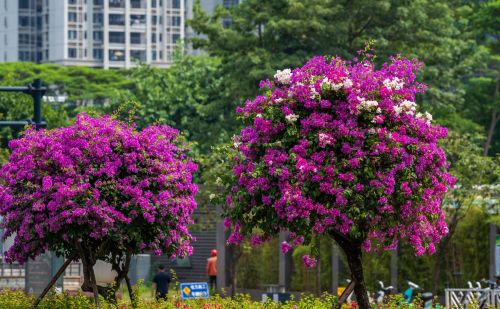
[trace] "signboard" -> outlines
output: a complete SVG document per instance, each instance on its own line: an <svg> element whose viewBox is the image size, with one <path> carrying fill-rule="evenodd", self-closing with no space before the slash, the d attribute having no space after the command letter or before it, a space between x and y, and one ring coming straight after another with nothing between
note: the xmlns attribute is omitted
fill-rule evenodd
<svg viewBox="0 0 500 309"><path fill-rule="evenodd" d="M495 254L496 276L500 276L500 235L497 234L496 237L495 250Z"/></svg>
<svg viewBox="0 0 500 309"><path fill-rule="evenodd" d="M181 283L180 286L181 295L182 299L204 298L209 298L209 294L208 283L204 282L200 282L196 283Z"/></svg>

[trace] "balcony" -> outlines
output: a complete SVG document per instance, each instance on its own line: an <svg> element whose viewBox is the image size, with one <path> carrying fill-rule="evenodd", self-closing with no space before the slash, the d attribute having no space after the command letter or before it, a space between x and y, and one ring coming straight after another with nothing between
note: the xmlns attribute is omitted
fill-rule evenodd
<svg viewBox="0 0 500 309"><path fill-rule="evenodd" d="M125 24L125 19L124 15L120 14L109 14L109 25L122 26L126 25Z"/></svg>
<svg viewBox="0 0 500 309"><path fill-rule="evenodd" d="M130 56L131 60L136 61L146 61L146 51L142 50L131 50L130 52Z"/></svg>
<svg viewBox="0 0 500 309"><path fill-rule="evenodd" d="M139 45L142 44L146 44L146 35L143 33L132 32L131 34L130 32L130 42L131 44L135 44Z"/></svg>
<svg viewBox="0 0 500 309"><path fill-rule="evenodd" d="M145 27L146 23L146 15L139 15L134 14L130 15L130 25L133 27Z"/></svg>
<svg viewBox="0 0 500 309"><path fill-rule="evenodd" d="M134 9L146 9L146 1L142 0L131 0L131 8Z"/></svg>
<svg viewBox="0 0 500 309"><path fill-rule="evenodd" d="M125 8L125 0L109 0L109 8Z"/></svg>
<svg viewBox="0 0 500 309"><path fill-rule="evenodd" d="M112 49L110 50L109 51L109 60L112 61L124 61L125 59L125 54L123 50L116 50Z"/></svg>

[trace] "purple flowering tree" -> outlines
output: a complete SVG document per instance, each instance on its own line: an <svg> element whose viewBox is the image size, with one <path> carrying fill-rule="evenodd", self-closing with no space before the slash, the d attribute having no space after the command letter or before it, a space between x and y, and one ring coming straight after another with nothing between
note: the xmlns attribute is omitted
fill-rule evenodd
<svg viewBox="0 0 500 309"><path fill-rule="evenodd" d="M395 56L378 70L369 60L353 61L317 56L299 69L277 71L273 81L261 81L261 88L268 88L266 94L248 102L237 110L247 125L233 140L233 173L226 202L225 225L232 228L229 243L237 243L250 235L253 243L258 243L283 231L289 231L292 241L282 244L283 252L298 244L311 244L319 235L330 235L346 253L355 287L355 294L361 308L369 308L361 261L362 251L395 249L400 239L405 239L414 247L416 254L434 253L436 245L448 231L441 206L441 197L455 181L447 172L448 164L438 141L447 135L446 129L432 123L432 116L428 113L421 113L414 102L416 93L425 91L426 87L414 79L421 64L417 61ZM307 255L302 258L306 266L314 266L316 262L314 256Z"/></svg>
<svg viewBox="0 0 500 309"><path fill-rule="evenodd" d="M49 250L61 255L81 260L84 268L83 290L96 292L97 288L93 267L98 259L110 262L118 273L115 290L126 276L131 255L151 250L158 254L166 254L172 257L189 255L192 251L188 226L192 222L191 215L196 207L195 196L197 188L192 181L192 173L197 169L186 154L186 150L178 136L178 131L167 126L151 126L139 131L133 126L106 116L95 118L80 113L73 125L65 128L37 131L33 128L27 129L22 138L11 141L9 145L12 150L10 160L0 169L0 214L3 218L1 225L5 230L4 238L15 234L14 244L5 254L7 261L17 261L23 263Z"/></svg>

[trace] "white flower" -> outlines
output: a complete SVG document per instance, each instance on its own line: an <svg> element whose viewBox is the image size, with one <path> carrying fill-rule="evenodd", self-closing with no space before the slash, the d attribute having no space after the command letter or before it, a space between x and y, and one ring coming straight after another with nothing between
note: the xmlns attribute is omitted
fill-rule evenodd
<svg viewBox="0 0 500 309"><path fill-rule="evenodd" d="M238 149L241 144L242 144L241 141L241 137L239 136L234 135L232 138L234 148L237 149Z"/></svg>
<svg viewBox="0 0 500 309"><path fill-rule="evenodd" d="M372 109L372 107L378 107L378 102L376 101L371 101L373 100L366 101L362 98L358 97L358 101L359 99L361 102L357 107L358 110L366 110L368 111Z"/></svg>
<svg viewBox="0 0 500 309"><path fill-rule="evenodd" d="M285 100L282 98L278 98L274 100L276 104L277 103L280 104Z"/></svg>
<svg viewBox="0 0 500 309"><path fill-rule="evenodd" d="M256 118L262 118L262 114L258 113L260 114L256 114Z"/></svg>
<svg viewBox="0 0 500 309"><path fill-rule="evenodd" d="M425 117L428 121L432 121L433 118L431 114L427 112L425 112Z"/></svg>
<svg viewBox="0 0 500 309"><path fill-rule="evenodd" d="M403 109L401 106L396 105L392 107L394 108L393 109L396 114L396 115L400 115L402 113Z"/></svg>
<svg viewBox="0 0 500 309"><path fill-rule="evenodd" d="M215 183L219 185L222 184L222 179L219 177L218 176L215 182Z"/></svg>
<svg viewBox="0 0 500 309"><path fill-rule="evenodd" d="M370 128L368 131L368 133L372 134L376 134L377 132L378 131L374 128Z"/></svg>
<svg viewBox="0 0 500 309"><path fill-rule="evenodd" d="M209 199L212 200L217 196L213 193L209 195Z"/></svg>
<svg viewBox="0 0 500 309"><path fill-rule="evenodd" d="M288 84L290 83L290 79L292 74L291 69L285 69L283 70L277 70L276 74L274 76L275 80L283 84Z"/></svg>
<svg viewBox="0 0 500 309"><path fill-rule="evenodd" d="M331 88L333 84L326 76L322 81L320 85L321 87L322 88L331 89Z"/></svg>
<svg viewBox="0 0 500 309"><path fill-rule="evenodd" d="M334 91L338 91L339 90L343 87L343 83L336 83L335 85L334 83L332 87Z"/></svg>
<svg viewBox="0 0 500 309"><path fill-rule="evenodd" d="M310 89L311 93L310 98L314 100L320 99L321 97L320 93L316 90L314 86L311 86Z"/></svg>
<svg viewBox="0 0 500 309"><path fill-rule="evenodd" d="M346 89L348 89L352 87L353 86L353 82L348 78L344 79L343 83L343 87Z"/></svg>
<svg viewBox="0 0 500 309"><path fill-rule="evenodd" d="M318 140L320 144L321 147L325 147L323 146L328 145L333 144L334 140L329 134L321 133L319 133L318 136Z"/></svg>
<svg viewBox="0 0 500 309"><path fill-rule="evenodd" d="M294 122L298 120L299 116L295 114L290 114L286 116L285 115L286 120L290 122Z"/></svg>
<svg viewBox="0 0 500 309"><path fill-rule="evenodd" d="M378 114L382 113L382 111L380 107L379 106L376 110L376 113L380 113Z"/></svg>
<svg viewBox="0 0 500 309"><path fill-rule="evenodd" d="M416 108L416 103L412 101L404 100L404 101L400 103L400 106L404 107L409 110L413 110L413 112Z"/></svg>
<svg viewBox="0 0 500 309"><path fill-rule="evenodd" d="M399 90L403 87L404 83L403 81L399 81L401 80L397 77L396 76L393 80L387 79L384 80L383 83L385 87L392 89Z"/></svg>
<svg viewBox="0 0 500 309"><path fill-rule="evenodd" d="M422 118L423 117L422 113L419 112L416 114L416 118Z"/></svg>

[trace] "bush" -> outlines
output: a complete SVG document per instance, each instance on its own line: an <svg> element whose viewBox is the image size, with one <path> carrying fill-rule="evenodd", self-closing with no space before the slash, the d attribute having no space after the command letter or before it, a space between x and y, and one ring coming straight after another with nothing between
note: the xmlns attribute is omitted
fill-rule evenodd
<svg viewBox="0 0 500 309"><path fill-rule="evenodd" d="M231 309L235 308L242 309L260 309L264 308L277 309L316 309L331 308L336 302L336 297L326 293L319 298L311 295L303 295L299 301L292 300L286 303L278 305L271 301L263 305L261 301L255 301L251 300L249 295L243 294L239 294L232 298L223 298L217 294L209 299L192 300L182 301L178 295L178 291L172 291L168 301L164 302L157 302L153 300L143 298L138 300L137 309ZM92 298L86 296L80 293L75 295L50 293L44 299L37 308L42 309L94 309L96 308ZM0 290L0 308L19 309L30 309L35 299L33 296L25 294L24 291ZM390 298L386 305L376 307L389 309L396 308L409 308L416 309L423 308L420 302L416 301L412 304L408 304L402 303L402 298L399 294ZM106 309L128 309L132 307L127 297L119 301L117 305L110 304L102 299L101 308ZM343 309L357 308L355 304L342 306Z"/></svg>

